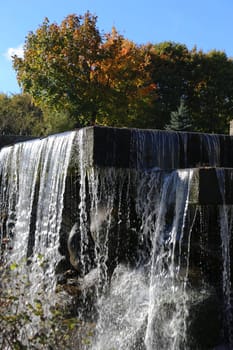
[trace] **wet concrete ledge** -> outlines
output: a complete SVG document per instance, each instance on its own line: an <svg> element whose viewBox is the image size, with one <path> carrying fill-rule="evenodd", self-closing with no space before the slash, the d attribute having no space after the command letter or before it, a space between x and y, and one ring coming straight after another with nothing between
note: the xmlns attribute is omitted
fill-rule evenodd
<svg viewBox="0 0 233 350"><path fill-rule="evenodd" d="M0 135L0 149L4 147L12 145L16 143L20 142L29 141L27 140L35 139L35 137L29 136L11 135Z"/></svg>
<svg viewBox="0 0 233 350"><path fill-rule="evenodd" d="M175 169L205 167L222 167L229 168L233 167L233 136L212 134L150 130L103 127L96 126L84 128L84 147L89 166L132 168L137 168L150 169L154 167L158 167L162 169Z"/></svg>
<svg viewBox="0 0 233 350"><path fill-rule="evenodd" d="M214 167L233 168L233 136L212 134L181 132L164 131L158 130L136 129L120 128L94 126L77 130L77 144L81 132L83 132L83 149L88 167L89 166L146 169L151 169L157 167L164 170L203 167ZM35 138L30 136L0 135L0 148ZM79 150L74 146L74 152Z"/></svg>
<svg viewBox="0 0 233 350"><path fill-rule="evenodd" d="M229 205L233 204L233 169L229 168L195 168L191 184L190 197L189 201L191 204L206 205L220 205L224 204Z"/></svg>

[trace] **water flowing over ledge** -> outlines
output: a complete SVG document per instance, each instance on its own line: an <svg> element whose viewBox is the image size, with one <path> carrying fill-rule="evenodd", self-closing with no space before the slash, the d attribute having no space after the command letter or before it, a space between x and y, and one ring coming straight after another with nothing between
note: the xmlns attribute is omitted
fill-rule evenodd
<svg viewBox="0 0 233 350"><path fill-rule="evenodd" d="M17 266L9 273L8 284L13 289L18 290L19 277L23 275L27 283L20 284L20 296L22 303L32 303L39 295L46 317L51 317L51 308L63 303L78 323L68 348L99 350L214 349L221 346L226 349L233 348L232 285L232 274L233 170L233 155L232 138L228 136L129 129L91 127L42 139L28 141L3 148L0 153L1 266ZM30 336L21 340L30 349L29 339L38 327L38 317L33 317L34 329L26 330Z"/></svg>
<svg viewBox="0 0 233 350"><path fill-rule="evenodd" d="M85 129L85 144L84 146L85 152L88 156L87 163L90 166L100 166L98 167L110 166L124 168L149 169L157 167L161 169L174 169L204 167L220 167L231 168L233 163L233 137L225 135L208 134L184 132L175 132L155 130L148 130L101 127L91 127Z"/></svg>

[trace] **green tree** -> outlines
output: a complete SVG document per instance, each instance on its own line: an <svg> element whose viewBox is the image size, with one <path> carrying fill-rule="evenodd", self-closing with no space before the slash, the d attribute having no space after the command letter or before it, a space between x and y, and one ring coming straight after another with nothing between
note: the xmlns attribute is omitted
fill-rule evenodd
<svg viewBox="0 0 233 350"><path fill-rule="evenodd" d="M175 110L177 105L179 105L180 96L184 96L187 106L192 114L193 130L203 132L207 132L228 133L229 126L229 122L233 117L233 60L227 57L224 52L214 50L207 53L200 52L195 48L188 50L186 46L178 43L170 42L165 42L155 45L150 44L148 48L151 54L151 69L154 82L158 86L157 116L160 122L159 128L164 128L170 121L171 112Z"/></svg>
<svg viewBox="0 0 233 350"><path fill-rule="evenodd" d="M192 112L193 120L195 124L195 130L203 132L228 133L229 127L229 122L233 117L233 60L227 57L224 52L214 50L204 54L201 50L197 52L195 48L191 53L192 78L189 83L188 90L188 95L189 107Z"/></svg>
<svg viewBox="0 0 233 350"><path fill-rule="evenodd" d="M171 117L170 122L165 128L166 130L185 131L192 131L193 129L192 121L191 119L190 112L183 98L181 98L179 107L178 107L177 111L175 111L171 112Z"/></svg>
<svg viewBox="0 0 233 350"><path fill-rule="evenodd" d="M43 134L43 127L42 129L43 121L43 117L42 112L39 108L34 105L30 96L26 94L17 94L10 96L4 94L0 94L0 134L31 135L38 135Z"/></svg>
<svg viewBox="0 0 233 350"><path fill-rule="evenodd" d="M183 96L187 97L188 93L187 89L190 78L190 54L186 46L178 43L170 42L164 42L153 45L148 43L148 49L151 56L151 72L153 80L157 87L158 99L155 106L156 114L155 122L153 127L158 127L162 129L169 123L171 112L176 109L180 102L180 97Z"/></svg>

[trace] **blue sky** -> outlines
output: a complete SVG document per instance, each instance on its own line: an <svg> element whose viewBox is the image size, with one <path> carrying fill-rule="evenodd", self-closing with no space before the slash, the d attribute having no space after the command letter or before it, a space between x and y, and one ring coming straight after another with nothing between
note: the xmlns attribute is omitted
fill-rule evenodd
<svg viewBox="0 0 233 350"><path fill-rule="evenodd" d="M194 45L206 52L212 49L223 50L229 57L233 57L233 0L227 0L113 0L36 0L1 0L0 11L0 92L9 93L16 93L20 92L9 55L15 52L21 54L21 48L29 31L35 31L47 16L51 22L59 23L70 13L83 14L88 10L98 16L98 28L105 33L111 30L114 25L117 30L127 38L140 44L149 42L156 43L169 40L185 44L191 49Z"/></svg>

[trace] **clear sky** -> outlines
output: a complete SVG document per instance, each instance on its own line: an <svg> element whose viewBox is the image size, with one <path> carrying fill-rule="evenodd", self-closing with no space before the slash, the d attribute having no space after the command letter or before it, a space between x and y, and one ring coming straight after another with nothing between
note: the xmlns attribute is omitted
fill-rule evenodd
<svg viewBox="0 0 233 350"><path fill-rule="evenodd" d="M151 42L156 43L163 41L173 41L185 44L191 49L194 45L206 52L212 49L223 50L229 57L233 57L233 0L113 0L33 0L0 0L0 92L9 93L16 93L20 92L10 58L11 54L16 52L21 53L22 46L29 31L35 31L47 16L51 22L60 23L68 14L75 13L82 16L87 10L98 16L98 28L105 33L110 31L113 26L127 38L139 44Z"/></svg>

